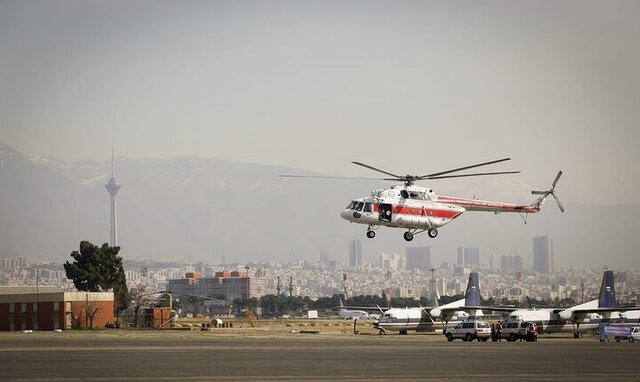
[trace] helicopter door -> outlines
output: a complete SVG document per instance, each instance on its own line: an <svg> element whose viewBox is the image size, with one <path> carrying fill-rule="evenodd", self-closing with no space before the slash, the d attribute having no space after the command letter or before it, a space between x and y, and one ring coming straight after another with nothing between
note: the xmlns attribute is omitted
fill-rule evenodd
<svg viewBox="0 0 640 382"><path fill-rule="evenodd" d="M379 220L382 221L389 221L390 223L392 216L392 205L387 203L381 203L380 206L380 211Z"/></svg>

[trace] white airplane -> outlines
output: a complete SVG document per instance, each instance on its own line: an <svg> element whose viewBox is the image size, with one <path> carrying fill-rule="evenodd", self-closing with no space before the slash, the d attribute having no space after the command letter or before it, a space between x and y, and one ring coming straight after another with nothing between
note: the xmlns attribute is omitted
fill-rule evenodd
<svg viewBox="0 0 640 382"><path fill-rule="evenodd" d="M581 337L580 328L584 330L593 329L597 328L600 323L623 318L627 314L634 316L638 312L637 307L623 308L615 308L615 291L613 271L607 269L604 273L600 291L599 298L568 308L519 309L511 312L509 316L509 320L516 320L531 321L536 323L539 329L539 333L552 333L573 330L575 339Z"/></svg>
<svg viewBox="0 0 640 382"><path fill-rule="evenodd" d="M356 319L367 319L370 317L369 316L368 312L361 310L354 310L343 308L338 311L338 315L343 318L351 320Z"/></svg>
<svg viewBox="0 0 640 382"><path fill-rule="evenodd" d="M384 312L383 316L378 320L374 322L374 327L379 330L380 334L384 334L388 330L392 330L397 331L401 334L407 334L407 331L427 331L433 328L434 325L441 325L445 331L449 322L456 323L473 317L482 316L483 314L482 310L507 311L511 311L515 309L511 307L490 307L481 305L479 278L477 272L471 272L469 278L465 294L465 298L457 300L443 306L430 308L419 307L405 308L391 308Z"/></svg>
<svg viewBox="0 0 640 382"><path fill-rule="evenodd" d="M341 306L337 307L338 311L338 315L342 318L351 320L358 319L366 319L370 318L368 312L364 310L355 309L351 309L344 306L342 299L340 299L340 305Z"/></svg>
<svg viewBox="0 0 640 382"><path fill-rule="evenodd" d="M636 322L640 323L640 310L631 310L629 311L619 312L619 315L622 320L628 322Z"/></svg>

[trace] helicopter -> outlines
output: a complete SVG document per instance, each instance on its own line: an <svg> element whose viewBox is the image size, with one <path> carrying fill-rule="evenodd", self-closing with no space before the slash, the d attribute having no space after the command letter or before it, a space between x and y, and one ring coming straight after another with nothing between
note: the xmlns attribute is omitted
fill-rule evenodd
<svg viewBox="0 0 640 382"><path fill-rule="evenodd" d="M407 242L412 241L415 235L426 232L430 238L438 237L438 229L460 216L467 211L481 211L498 213L507 212L519 212L526 225L527 214L539 212L548 196L552 196L562 213L564 208L554 191L563 172L559 170L549 190L531 192L539 197L529 205L461 198L438 195L430 188L415 185L416 181L521 173L518 171L506 171L465 174L452 174L458 172L511 160L511 157L495 160L419 176L409 174L402 176L383 170L361 162L353 161L351 163L389 176L384 178L357 178L322 176L280 175L280 177L296 178L351 179L370 179L402 182L402 184L372 191L370 196L352 199L339 216L352 223L367 225L366 236L371 239L376 236L376 231L380 226L405 229L403 237Z"/></svg>

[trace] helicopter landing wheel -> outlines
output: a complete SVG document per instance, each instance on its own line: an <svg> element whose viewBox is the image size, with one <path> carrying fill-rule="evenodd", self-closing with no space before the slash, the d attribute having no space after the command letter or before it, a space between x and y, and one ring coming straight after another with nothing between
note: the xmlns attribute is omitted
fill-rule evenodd
<svg viewBox="0 0 640 382"><path fill-rule="evenodd" d="M408 242L413 240L413 236L414 236L412 232L408 231L406 232L405 232L403 236L406 241L408 241Z"/></svg>
<svg viewBox="0 0 640 382"><path fill-rule="evenodd" d="M435 229L429 229L427 233L430 238L434 238L437 237L438 233L439 232Z"/></svg>
<svg viewBox="0 0 640 382"><path fill-rule="evenodd" d="M375 235L376 235L374 231L370 230L369 229L366 233L366 236L371 239L375 237Z"/></svg>

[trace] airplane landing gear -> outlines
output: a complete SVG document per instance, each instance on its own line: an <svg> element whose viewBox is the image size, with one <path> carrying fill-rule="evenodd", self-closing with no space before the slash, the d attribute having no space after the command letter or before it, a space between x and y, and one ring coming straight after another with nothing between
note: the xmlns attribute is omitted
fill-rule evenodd
<svg viewBox="0 0 640 382"><path fill-rule="evenodd" d="M579 327L580 323L576 323L574 327L574 331L573 338L578 339L583 337L579 331Z"/></svg>

